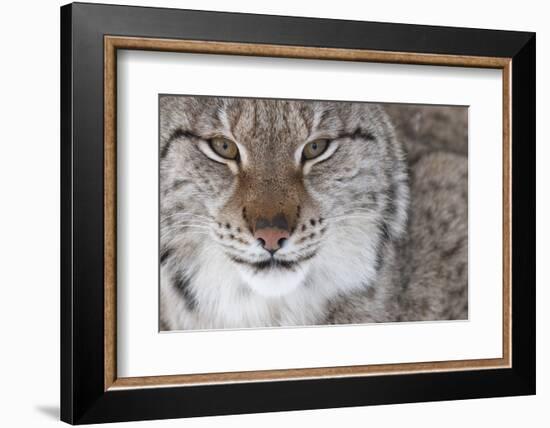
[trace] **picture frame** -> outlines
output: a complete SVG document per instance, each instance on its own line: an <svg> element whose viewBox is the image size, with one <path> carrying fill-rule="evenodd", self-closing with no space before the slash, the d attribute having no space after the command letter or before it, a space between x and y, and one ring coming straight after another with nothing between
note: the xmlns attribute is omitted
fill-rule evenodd
<svg viewBox="0 0 550 428"><path fill-rule="evenodd" d="M535 33L518 32L198 11L74 3L61 7L61 420L77 424L370 405L535 394ZM411 363L269 370L165 376L123 377L117 376L117 241L117 148L117 55L118 50L130 50L379 63L502 69L502 98L503 160L491 160L503 164L503 277L502 358L493 359L415 362Z"/></svg>

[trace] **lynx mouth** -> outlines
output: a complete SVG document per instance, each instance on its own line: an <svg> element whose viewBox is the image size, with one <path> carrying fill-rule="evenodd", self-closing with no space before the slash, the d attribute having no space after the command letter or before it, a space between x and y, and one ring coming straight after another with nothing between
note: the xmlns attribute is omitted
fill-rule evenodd
<svg viewBox="0 0 550 428"><path fill-rule="evenodd" d="M310 253L296 259L290 260L279 259L275 257L259 261L249 261L239 257L230 257L236 265L239 273L245 284L258 294L268 298L278 298L289 294L296 290L305 282L310 266L309 260L314 257L316 253Z"/></svg>
<svg viewBox="0 0 550 428"><path fill-rule="evenodd" d="M249 261L239 257L232 256L230 257L232 261L240 265L244 265L250 267L256 272L263 272L277 270L285 270L294 271L300 264L313 258L316 254L316 251L300 257L294 260L284 260L273 257L259 261Z"/></svg>

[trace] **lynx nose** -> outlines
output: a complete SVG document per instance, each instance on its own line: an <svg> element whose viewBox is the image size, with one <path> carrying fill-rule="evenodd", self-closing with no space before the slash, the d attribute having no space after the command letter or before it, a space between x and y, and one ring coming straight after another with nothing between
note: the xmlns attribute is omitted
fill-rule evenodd
<svg viewBox="0 0 550 428"><path fill-rule="evenodd" d="M279 214L269 221L263 218L257 219L255 227L254 238L259 241L263 248L270 252L272 255L284 245L284 243L289 236L289 232L288 223L283 215Z"/></svg>
<svg viewBox="0 0 550 428"><path fill-rule="evenodd" d="M260 229L255 232L254 237L261 243L262 247L271 253L272 255L283 246L284 242L289 236L289 232L285 230L278 229L272 228L263 228L265 229Z"/></svg>

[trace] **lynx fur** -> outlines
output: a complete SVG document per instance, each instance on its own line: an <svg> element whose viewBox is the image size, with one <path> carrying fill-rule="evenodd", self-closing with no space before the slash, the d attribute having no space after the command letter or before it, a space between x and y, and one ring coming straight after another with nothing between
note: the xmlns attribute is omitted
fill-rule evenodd
<svg viewBox="0 0 550 428"><path fill-rule="evenodd" d="M467 319L467 158L456 150L447 150L457 138L440 148L412 139L406 127L397 128L384 108L375 104L174 96L160 96L160 301L161 329L170 330L240 328L451 319ZM263 219L280 219L287 237L276 252L267 251L255 233ZM221 158L212 148L212 140L220 137L239 148L237 159ZM305 144L318 141L327 148L315 159L304 159ZM403 110L393 114L402 123L414 122L414 114L403 121ZM444 140L446 135L436 135L433 139Z"/></svg>

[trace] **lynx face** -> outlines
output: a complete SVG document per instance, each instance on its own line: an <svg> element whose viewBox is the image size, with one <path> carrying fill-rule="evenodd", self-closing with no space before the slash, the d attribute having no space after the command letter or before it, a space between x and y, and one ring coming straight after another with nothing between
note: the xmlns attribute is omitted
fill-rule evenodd
<svg viewBox="0 0 550 428"><path fill-rule="evenodd" d="M395 140L391 126L381 108L366 104L162 96L161 104L161 261L179 270L179 264L187 264L185 277L197 275L201 267L192 265L193 250L210 255L221 253L246 285L255 293L269 297L286 295L302 287L314 287L312 278L327 282L368 284L383 263L382 255L385 244L401 234L405 221L408 195L401 147Z"/></svg>

